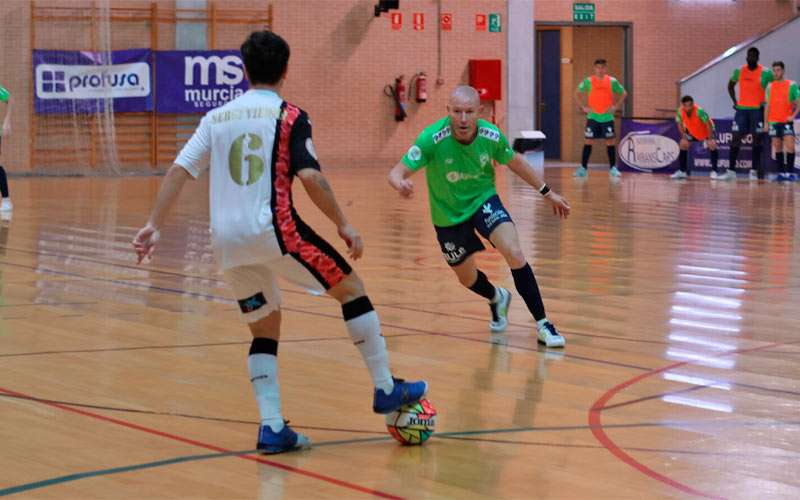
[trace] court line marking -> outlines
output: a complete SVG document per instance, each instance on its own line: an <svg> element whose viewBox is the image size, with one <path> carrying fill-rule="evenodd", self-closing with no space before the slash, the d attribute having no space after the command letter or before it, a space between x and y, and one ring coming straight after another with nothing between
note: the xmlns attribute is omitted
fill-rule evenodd
<svg viewBox="0 0 800 500"><path fill-rule="evenodd" d="M39 403L83 416L92 418L142 432L190 445L211 450L217 452L228 453L232 451L221 447L140 425L134 423L57 403L39 401ZM329 476L255 456L249 455L236 455L242 459L253 461L290 472L329 483L343 488L384 498L401 499L402 497L345 481ZM0 387L0 392L11 395L24 396L28 395L5 388Z"/></svg>
<svg viewBox="0 0 800 500"><path fill-rule="evenodd" d="M65 475L13 486L0 490L0 496L4 496L89 478L136 471L182 463L235 456L251 455L257 453L257 450L243 450L176 457L169 459ZM585 430L590 427L584 425L577 426L531 427L520 428L446 432L437 434L437 438L517 445L533 445L598 449L604 449L601 446L519 441L468 437L474 435L518 432L580 430ZM662 427L701 425L718 427L719 422L646 422L629 424L610 424L607 428ZM338 445L360 444L390 441L390 436L384 436L328 441L314 444L314 448ZM735 456L731 454L699 451L640 448L625 448L634 451L661 453L681 453L686 454ZM726 425L758 426L763 425L773 427L777 424L773 422L759 422L739 424L735 422L725 422ZM786 421L779 424L790 425L800 425L800 422ZM794 458L794 456L782 457L778 456L772 457L768 456L764 458Z"/></svg>
<svg viewBox="0 0 800 500"><path fill-rule="evenodd" d="M601 414L606 407L606 403L621 391L651 376L672 370L678 367L698 363L694 360L673 363L660 368L650 370L624 381L608 390L592 404L588 411L588 420L593 436L613 455L624 463L644 474L684 493L701 497L717 499L722 498L718 496L698 490L686 484L677 481L650 468L622 450L604 431ZM775 347L800 343L800 341L772 343L756 347L716 353L710 356L719 357L737 354L745 354Z"/></svg>

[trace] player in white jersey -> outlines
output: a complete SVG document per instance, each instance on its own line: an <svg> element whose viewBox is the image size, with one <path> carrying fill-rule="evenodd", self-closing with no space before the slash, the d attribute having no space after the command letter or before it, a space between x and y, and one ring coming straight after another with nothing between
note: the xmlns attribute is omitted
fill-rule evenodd
<svg viewBox="0 0 800 500"><path fill-rule="evenodd" d="M279 94L288 65L289 47L281 37L269 31L253 32L240 48L251 89L243 95L206 115L166 175L150 218L132 241L140 262L151 256L160 237L159 230L185 182L208 169L210 178L209 194L212 244L216 258L239 304L244 321L249 325L253 338L249 353L248 366L261 418L257 448L265 453L276 453L309 446L308 438L295 432L286 424L282 416L277 374L277 355L281 318L281 297L275 276L280 276L316 294L327 293L340 302L349 334L365 360L375 387L373 409L377 413L389 413L424 396L427 390L426 382L406 382L391 376L388 356L378 317L365 293L363 283L340 254L300 219L293 206L291 189L293 178L298 177L315 205L335 224L353 259L358 259L364 250L360 235L347 221L320 169L312 141L310 120L305 112L282 99Z"/></svg>

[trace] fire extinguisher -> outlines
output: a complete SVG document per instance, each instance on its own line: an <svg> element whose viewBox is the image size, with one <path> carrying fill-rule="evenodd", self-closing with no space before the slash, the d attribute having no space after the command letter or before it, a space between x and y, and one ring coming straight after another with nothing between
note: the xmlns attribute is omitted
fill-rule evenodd
<svg viewBox="0 0 800 500"><path fill-rule="evenodd" d="M404 76L402 74L395 79L394 87L391 85L386 85L384 89L385 94L394 100L395 106L395 120L399 122L404 120L407 116L406 107L407 96L406 91L406 87L404 81Z"/></svg>
<svg viewBox="0 0 800 500"><path fill-rule="evenodd" d="M421 103L426 102L428 97L427 88L427 78L425 72L419 72L415 77L415 96L416 102Z"/></svg>

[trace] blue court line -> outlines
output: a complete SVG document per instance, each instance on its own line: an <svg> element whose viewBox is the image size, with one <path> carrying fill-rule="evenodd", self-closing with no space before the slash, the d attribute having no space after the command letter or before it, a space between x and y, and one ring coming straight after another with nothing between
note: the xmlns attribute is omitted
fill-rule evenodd
<svg viewBox="0 0 800 500"><path fill-rule="evenodd" d="M184 456L151 462L65 475L5 488L0 490L0 496L6 496L88 478L132 472L176 464L235 456L252 455L257 454L257 450L250 450L223 452ZM748 427L785 425L792 426L800 426L800 421L760 422L743 423L731 422L708 422L667 421L663 422L651 422L607 425L603 428L627 428L706 425L717 427L721 425L744 426ZM585 425L576 425L572 426L536 427L526 427L447 432L437 434L439 438L451 439L468 436L502 434L507 433L578 430L586 430L591 426ZM327 441L312 445L316 448L328 446L357 444L388 441L392 439L389 435L376 437L354 439Z"/></svg>

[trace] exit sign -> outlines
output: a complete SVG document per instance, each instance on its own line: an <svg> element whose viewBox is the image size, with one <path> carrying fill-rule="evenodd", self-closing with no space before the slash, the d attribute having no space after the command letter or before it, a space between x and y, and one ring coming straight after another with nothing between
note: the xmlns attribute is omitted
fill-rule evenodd
<svg viewBox="0 0 800 500"><path fill-rule="evenodd" d="M573 22L590 23L595 23L595 4L591 3L573 3Z"/></svg>

